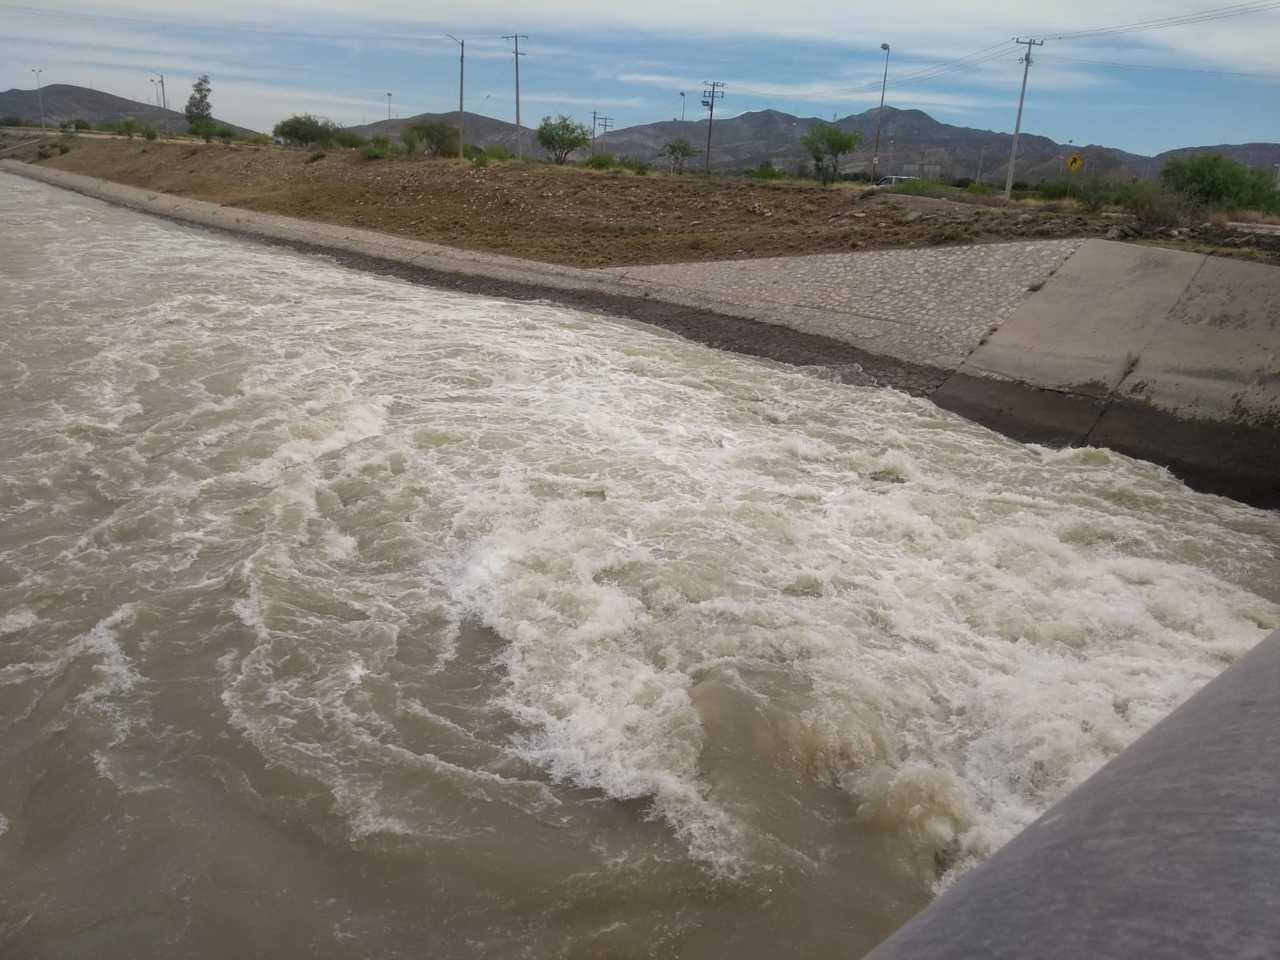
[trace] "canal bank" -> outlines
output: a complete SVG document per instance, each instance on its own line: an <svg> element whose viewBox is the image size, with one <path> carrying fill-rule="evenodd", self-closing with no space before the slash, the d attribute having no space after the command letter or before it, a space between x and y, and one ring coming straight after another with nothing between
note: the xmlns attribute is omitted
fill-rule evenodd
<svg viewBox="0 0 1280 960"><path fill-rule="evenodd" d="M0 169L148 213L334 257L347 264L449 289L555 302L639 320L709 345L799 366L817 367L825 377L901 388L1017 439L1053 446L1104 446L1163 465L1197 488L1272 508L1280 502L1280 268L1100 240L1062 240L638 267L582 269L458 249L358 229L224 207L11 161L0 161Z"/></svg>

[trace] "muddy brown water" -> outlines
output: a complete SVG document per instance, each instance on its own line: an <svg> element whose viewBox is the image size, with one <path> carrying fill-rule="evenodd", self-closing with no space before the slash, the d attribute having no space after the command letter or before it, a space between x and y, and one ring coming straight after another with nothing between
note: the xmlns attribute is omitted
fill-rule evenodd
<svg viewBox="0 0 1280 960"><path fill-rule="evenodd" d="M1188 490L1159 469L1100 450L1051 451L1019 445L893 390L851 387L564 307L448 293L141 216L10 176L0 176L0 951L6 957L806 957L859 955L1276 626L1280 517Z"/></svg>

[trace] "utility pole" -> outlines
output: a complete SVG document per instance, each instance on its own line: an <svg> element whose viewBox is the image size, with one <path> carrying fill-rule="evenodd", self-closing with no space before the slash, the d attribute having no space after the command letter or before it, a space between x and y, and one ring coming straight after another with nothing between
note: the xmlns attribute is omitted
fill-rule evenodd
<svg viewBox="0 0 1280 960"><path fill-rule="evenodd" d="M460 160L465 158L464 145L464 75L465 53L465 41L459 39L450 34L445 35L460 45L459 74L458 139L459 137L458 156Z"/></svg>
<svg viewBox="0 0 1280 960"><path fill-rule="evenodd" d="M709 176L711 168L711 145L715 103L717 99L724 98L724 81L705 81L704 86L702 105L709 109L709 114L706 153L705 160L705 171Z"/></svg>
<svg viewBox="0 0 1280 960"><path fill-rule="evenodd" d="M42 96L42 87L40 78L43 69L31 68L31 70L35 76L37 85L37 90L41 120L41 128L45 130L46 124Z"/></svg>
<svg viewBox="0 0 1280 960"><path fill-rule="evenodd" d="M519 49L519 39L528 39L528 35L522 35L518 34L504 35L503 39L513 40L513 49L515 81L515 100L517 135L517 154L518 158L523 158L523 132L521 123L520 104L519 59L523 55Z"/></svg>
<svg viewBox="0 0 1280 960"><path fill-rule="evenodd" d="M1280 163L1274 164L1276 172L1275 179L1275 186L1278 191L1280 191Z"/></svg>
<svg viewBox="0 0 1280 960"><path fill-rule="evenodd" d="M598 112L593 109L592 114L591 141L590 148L590 152L594 157L596 150L595 144L596 136Z"/></svg>
<svg viewBox="0 0 1280 960"><path fill-rule="evenodd" d="M685 112L686 104L686 93L683 91L680 92L681 104L681 121L684 122L686 114Z"/></svg>
<svg viewBox="0 0 1280 960"><path fill-rule="evenodd" d="M153 73L152 78L158 78L159 89L161 100L161 106L165 109L167 109L167 94L165 88L164 74L160 73ZM153 79L152 83L156 83L156 79Z"/></svg>
<svg viewBox="0 0 1280 960"><path fill-rule="evenodd" d="M601 149L607 151L607 132L614 119L606 116L600 116L599 121L601 129L601 134L600 141Z"/></svg>
<svg viewBox="0 0 1280 960"><path fill-rule="evenodd" d="M386 93L387 99L387 120L390 121L391 119L391 103L392 95L391 91Z"/></svg>
<svg viewBox="0 0 1280 960"><path fill-rule="evenodd" d="M1016 121L1012 142L1010 163L1007 175L1004 196L1006 203L1011 200L1021 122L1029 69L1032 62L1032 48L1036 46L1043 46L1045 41L1032 39L1023 40L1015 38L1014 43L1027 46L1027 51L1023 58L1024 70Z"/></svg>
<svg viewBox="0 0 1280 960"><path fill-rule="evenodd" d="M982 175L985 156L985 140L980 147L980 155L977 170L977 174L975 178L976 182L981 183L982 181Z"/></svg>
<svg viewBox="0 0 1280 960"><path fill-rule="evenodd" d="M881 47L885 54L884 74L882 80L882 91L879 110L877 114L877 121L871 173L871 181L872 185L876 184L879 156L879 150L881 130L885 99L885 93L887 85L887 73L890 51L890 45L882 42Z"/></svg>

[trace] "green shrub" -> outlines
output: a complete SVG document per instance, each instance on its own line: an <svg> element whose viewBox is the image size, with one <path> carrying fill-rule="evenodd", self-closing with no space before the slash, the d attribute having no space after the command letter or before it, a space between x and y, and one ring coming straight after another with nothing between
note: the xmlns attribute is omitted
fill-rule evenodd
<svg viewBox="0 0 1280 960"><path fill-rule="evenodd" d="M753 170L746 171L746 175L755 179L768 180L774 180L782 178L786 175L774 166L772 161L767 160L762 162Z"/></svg>
<svg viewBox="0 0 1280 960"><path fill-rule="evenodd" d="M635 157L628 156L618 160L618 165L639 175L645 175L649 173L653 166L651 162Z"/></svg>
<svg viewBox="0 0 1280 960"><path fill-rule="evenodd" d="M349 130L341 129L334 132L332 137L333 143L338 146L350 149L359 148L365 144L365 138Z"/></svg>
<svg viewBox="0 0 1280 960"><path fill-rule="evenodd" d="M196 120L189 122L189 133L202 139L208 144L212 139L215 134L215 126L210 120L197 118Z"/></svg>
<svg viewBox="0 0 1280 960"><path fill-rule="evenodd" d="M418 151L422 144L422 140L419 128L415 127L409 127L402 130L400 136L405 151L408 155L412 155Z"/></svg>
<svg viewBox="0 0 1280 960"><path fill-rule="evenodd" d="M1275 189L1270 172L1251 169L1222 155L1210 154L1185 159L1181 158L1170 160L1161 171L1161 183L1201 205L1229 209L1258 209L1270 212L1280 211L1280 193Z"/></svg>
<svg viewBox="0 0 1280 960"><path fill-rule="evenodd" d="M1123 205L1132 214L1140 225L1155 227L1173 227L1187 224L1200 217L1201 211L1197 203L1183 194L1162 188L1153 183L1134 183L1129 186Z"/></svg>
<svg viewBox="0 0 1280 960"><path fill-rule="evenodd" d="M20 127L25 125L23 118L11 115L0 118L0 126L11 127Z"/></svg>
<svg viewBox="0 0 1280 960"><path fill-rule="evenodd" d="M595 170L610 170L618 164L613 155L606 153L597 153L588 158L585 164L588 168Z"/></svg>
<svg viewBox="0 0 1280 960"><path fill-rule="evenodd" d="M489 158L486 152L482 151L481 152L471 157L471 162L476 169L487 167L489 162Z"/></svg>
<svg viewBox="0 0 1280 960"><path fill-rule="evenodd" d="M503 144L493 144L484 148L484 153L489 160L496 161L508 161L513 159L513 155Z"/></svg>
<svg viewBox="0 0 1280 960"><path fill-rule="evenodd" d="M287 143L300 146L312 145L327 146L335 141L340 131L338 125L332 121L316 117L310 114L292 115L277 123L273 129L273 135L282 139Z"/></svg>
<svg viewBox="0 0 1280 960"><path fill-rule="evenodd" d="M145 127L142 132L145 139L149 141L155 141L158 137L158 131L152 127Z"/></svg>
<svg viewBox="0 0 1280 960"><path fill-rule="evenodd" d="M361 146L359 149L359 153L362 158L367 161L385 159L389 153L389 143L386 137L377 137Z"/></svg>
<svg viewBox="0 0 1280 960"><path fill-rule="evenodd" d="M222 143L229 144L233 141L235 134L233 130L229 127L224 126L217 128L214 134Z"/></svg>
<svg viewBox="0 0 1280 960"><path fill-rule="evenodd" d="M317 150L309 154L305 162L308 163L313 163L323 159L326 155L325 151L321 150Z"/></svg>
<svg viewBox="0 0 1280 960"><path fill-rule="evenodd" d="M965 189L967 193L977 196L986 196L994 193L993 189L990 185L977 181L972 181Z"/></svg>
<svg viewBox="0 0 1280 960"><path fill-rule="evenodd" d="M480 146L473 144L466 144L463 148L463 158L469 160L474 160L479 156L487 156L486 151Z"/></svg>
<svg viewBox="0 0 1280 960"><path fill-rule="evenodd" d="M456 127L442 122L413 125L404 134L411 134L422 146L426 153L433 157L456 156L458 151L458 132Z"/></svg>

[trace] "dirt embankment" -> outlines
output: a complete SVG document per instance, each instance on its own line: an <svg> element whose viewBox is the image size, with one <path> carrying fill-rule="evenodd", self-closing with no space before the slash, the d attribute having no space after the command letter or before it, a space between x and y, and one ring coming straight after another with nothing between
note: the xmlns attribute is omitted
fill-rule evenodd
<svg viewBox="0 0 1280 960"><path fill-rule="evenodd" d="M866 193L846 185L831 189L802 185L773 185L737 178L603 173L541 164L500 163L477 169L469 163L400 158L366 162L350 151L334 150L312 161L313 152L278 148L79 138L68 153L41 160L42 164L135 186L238 207L372 229L422 240L576 266L602 266L802 254L938 244L1103 235L1116 220L1096 215L988 207L921 198Z"/></svg>

